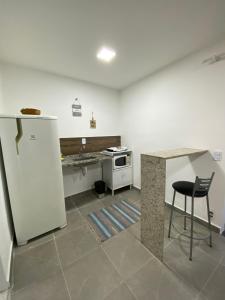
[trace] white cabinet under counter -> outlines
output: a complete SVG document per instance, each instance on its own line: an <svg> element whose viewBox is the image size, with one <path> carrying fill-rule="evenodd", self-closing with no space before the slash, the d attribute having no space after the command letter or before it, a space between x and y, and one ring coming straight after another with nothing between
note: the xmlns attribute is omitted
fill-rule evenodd
<svg viewBox="0 0 225 300"><path fill-rule="evenodd" d="M118 189L126 186L130 186L131 187L133 183L133 178L132 157L132 152L128 152L128 153L123 154L124 156L128 156L124 160L124 165L121 165L121 159L122 155L118 155L111 157L112 158L103 162L103 179L105 182L107 187L111 189L112 193L112 195L114 195L114 191ZM118 166L117 166L116 162L117 158L119 162L120 162Z"/></svg>

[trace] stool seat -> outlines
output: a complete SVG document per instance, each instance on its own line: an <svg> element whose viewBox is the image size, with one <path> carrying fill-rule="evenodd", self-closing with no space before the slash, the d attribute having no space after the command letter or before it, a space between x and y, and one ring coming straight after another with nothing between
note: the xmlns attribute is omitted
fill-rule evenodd
<svg viewBox="0 0 225 300"><path fill-rule="evenodd" d="M172 186L174 189L176 191L186 196L188 196L192 197L193 193L193 191L195 183L187 181L177 181L172 184ZM208 192L209 191L196 191L194 197L203 197L207 196Z"/></svg>
<svg viewBox="0 0 225 300"><path fill-rule="evenodd" d="M209 195L208 195L211 184L212 181L215 173L213 172L210 178L199 178L197 175L195 182L185 181L178 181L173 183L172 186L174 190L172 203L171 208L170 221L169 225L168 238L170 238L172 222L173 215L173 211L175 206L175 200L176 194L177 192L184 195L184 230L186 230L186 218L188 217L187 210L187 196L191 197L191 215L190 213L191 225L190 236L188 236L190 239L190 249L189 260L192 260L193 238L194 239L193 235L194 227L194 201L195 197L199 198L202 197L206 197L207 211L208 217L209 239L209 246L212 247L211 220L209 202Z"/></svg>

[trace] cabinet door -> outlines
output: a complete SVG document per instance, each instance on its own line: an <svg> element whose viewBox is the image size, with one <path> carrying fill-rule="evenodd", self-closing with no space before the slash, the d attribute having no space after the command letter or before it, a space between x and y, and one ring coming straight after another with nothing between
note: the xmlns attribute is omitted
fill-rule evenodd
<svg viewBox="0 0 225 300"><path fill-rule="evenodd" d="M113 171L113 189L122 188L120 187L126 186L132 184L132 168L128 167L124 168L123 168L116 170Z"/></svg>

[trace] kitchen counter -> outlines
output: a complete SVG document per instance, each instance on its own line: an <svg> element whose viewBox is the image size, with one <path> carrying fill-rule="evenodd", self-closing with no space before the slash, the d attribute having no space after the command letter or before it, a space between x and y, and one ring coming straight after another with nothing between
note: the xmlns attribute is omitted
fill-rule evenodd
<svg viewBox="0 0 225 300"><path fill-rule="evenodd" d="M166 175L166 160L186 156L197 156L202 155L208 151L206 150L187 148L180 148L178 149L174 149L162 151L154 152L146 154L141 154L141 193L142 197L141 210L141 241L158 259L163 260L164 229L164 217L165 197Z"/></svg>
<svg viewBox="0 0 225 300"><path fill-rule="evenodd" d="M78 154L65 156L63 160L62 161L62 167L81 167L86 166L92 164L96 164L105 160L111 159L111 157L100 153L101 152L93 152L91 153L86 153L81 156ZM81 158L85 156L85 160Z"/></svg>
<svg viewBox="0 0 225 300"><path fill-rule="evenodd" d="M194 154L202 154L207 152L207 150L196 149L188 148L179 148L175 149L165 150L161 151L153 152L146 154L142 154L145 155L160 158L166 159L170 159L178 157L186 156Z"/></svg>

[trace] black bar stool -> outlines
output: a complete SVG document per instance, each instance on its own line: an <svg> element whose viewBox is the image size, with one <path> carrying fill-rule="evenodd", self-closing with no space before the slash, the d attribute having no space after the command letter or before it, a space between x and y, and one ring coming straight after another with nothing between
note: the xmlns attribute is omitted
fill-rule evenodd
<svg viewBox="0 0 225 300"><path fill-rule="evenodd" d="M174 190L173 200L172 202L170 219L168 236L170 239L170 237L172 222L174 207L176 192L177 192L184 195L185 196L184 201L185 199L184 206L184 228L186 231L186 218L188 215L186 211L187 207L187 196L191 197L192 201L191 202L191 216L190 214L191 222L191 231L190 236L185 235L185 236L190 238L190 253L189 260L192 260L193 237L193 233L194 211L194 200L195 198L206 197L207 209L208 218L209 238L209 246L212 247L212 238L210 214L209 202L209 198L208 193L214 176L215 172L213 172L210 178L202 178L196 177L195 183L187 181L183 181L173 182L172 186Z"/></svg>

